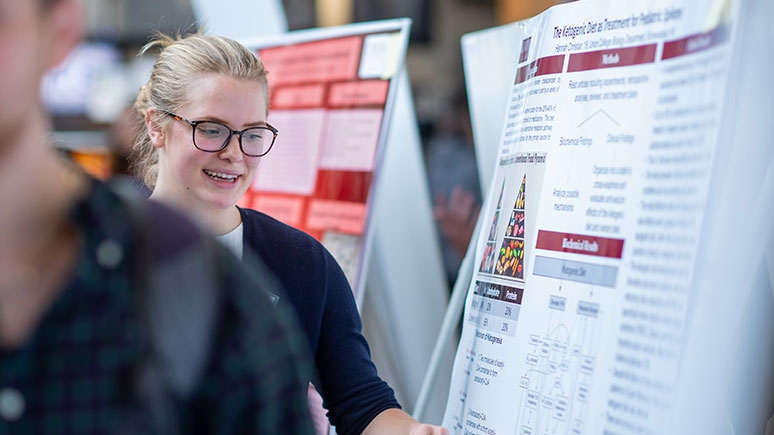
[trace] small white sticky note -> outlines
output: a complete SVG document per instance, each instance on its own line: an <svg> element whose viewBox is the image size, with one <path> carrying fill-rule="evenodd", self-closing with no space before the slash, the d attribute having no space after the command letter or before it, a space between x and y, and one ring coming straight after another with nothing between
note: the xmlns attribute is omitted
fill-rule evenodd
<svg viewBox="0 0 774 435"><path fill-rule="evenodd" d="M359 78L364 79L375 78L388 79L395 75L400 65L400 51L403 35L399 32L370 35L366 36L363 44L361 61L359 71Z"/></svg>

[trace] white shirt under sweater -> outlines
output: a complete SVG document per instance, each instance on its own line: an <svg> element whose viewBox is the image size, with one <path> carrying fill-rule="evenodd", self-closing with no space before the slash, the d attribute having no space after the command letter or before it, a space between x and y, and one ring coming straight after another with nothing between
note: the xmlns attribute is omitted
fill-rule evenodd
<svg viewBox="0 0 774 435"><path fill-rule="evenodd" d="M235 254L238 259L242 260L243 256L243 225L241 222L238 226L229 232L222 235L216 236L217 241L218 240L225 246Z"/></svg>

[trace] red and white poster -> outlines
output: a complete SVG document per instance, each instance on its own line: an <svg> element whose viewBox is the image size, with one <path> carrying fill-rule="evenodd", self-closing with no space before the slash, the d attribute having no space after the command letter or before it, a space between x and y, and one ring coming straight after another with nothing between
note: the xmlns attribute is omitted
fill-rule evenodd
<svg viewBox="0 0 774 435"><path fill-rule="evenodd" d="M338 260L356 292L360 267L359 260L367 225L372 188L379 163L380 151L385 142L395 84L393 79L404 63L409 21L403 19L287 33L277 40L247 43L262 59L267 69L271 97L268 122L280 131L271 153L262 158L253 184L239 204L256 209L308 233L322 242Z"/></svg>

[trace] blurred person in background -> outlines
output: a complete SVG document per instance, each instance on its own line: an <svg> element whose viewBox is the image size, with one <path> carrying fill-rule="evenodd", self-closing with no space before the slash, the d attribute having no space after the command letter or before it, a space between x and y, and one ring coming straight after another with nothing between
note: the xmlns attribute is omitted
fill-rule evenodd
<svg viewBox="0 0 774 435"><path fill-rule="evenodd" d="M76 0L0 0L0 204L0 434L186 433L253 434L313 433L306 403L306 385L312 364L292 313L274 306L270 297L281 289L260 263L249 268L187 220L163 205L117 195L108 186L90 177L56 151L50 141L50 121L40 100L40 82L46 72L63 60L80 41L84 30L81 4Z"/></svg>
<svg viewBox="0 0 774 435"><path fill-rule="evenodd" d="M150 189L140 180L135 177L131 169L131 158L134 142L139 134L144 132L144 125L138 124L136 112L132 104L124 108L115 120L111 123L109 149L112 157L110 179L112 185L119 189L124 189L128 192L138 194L146 198L150 196Z"/></svg>
<svg viewBox="0 0 774 435"><path fill-rule="evenodd" d="M427 174L431 194L434 200L433 213L440 236L444 264L449 285L453 289L461 262L472 236L481 206L481 193L465 89L461 87L453 96L450 110L442 116L424 147L424 155Z"/></svg>
<svg viewBox="0 0 774 435"><path fill-rule="evenodd" d="M379 377L370 357L369 347L361 332L361 322L350 286L342 270L328 251L311 236L257 211L235 206L254 180L261 158L271 150L278 132L267 122L269 95L265 66L250 50L233 40L213 35L198 34L181 37L161 36L142 49L161 48L147 84L141 88L135 106L145 123L147 134L135 143L137 175L152 189L151 199L174 205L201 223L239 256L258 255L278 277L289 297L278 302L295 310L301 320L314 356L317 375L310 379L321 393L330 420L339 434L448 434L443 428L417 422L401 409L391 388Z"/></svg>

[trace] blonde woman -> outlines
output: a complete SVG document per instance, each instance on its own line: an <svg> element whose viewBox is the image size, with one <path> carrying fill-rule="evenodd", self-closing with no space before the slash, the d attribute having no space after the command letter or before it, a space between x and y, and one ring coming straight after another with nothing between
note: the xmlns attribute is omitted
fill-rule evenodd
<svg viewBox="0 0 774 435"><path fill-rule="evenodd" d="M258 211L236 207L236 203L252 183L262 157L272 149L278 131L267 122L269 99L266 72L262 63L249 49L232 40L212 35L198 34L175 38L163 36L144 47L161 49L148 83L141 88L135 106L145 123L145 133L136 142L136 171L152 190L151 199L174 205L196 219L240 255L250 252L259 255L279 279L287 294L279 303L291 305L301 321L313 354L317 376L312 380L323 397L330 421L340 434L444 434L446 429L417 422L401 410L392 390L378 375L370 356L368 345L361 332L361 323L350 287L340 267L324 247L313 238Z"/></svg>

